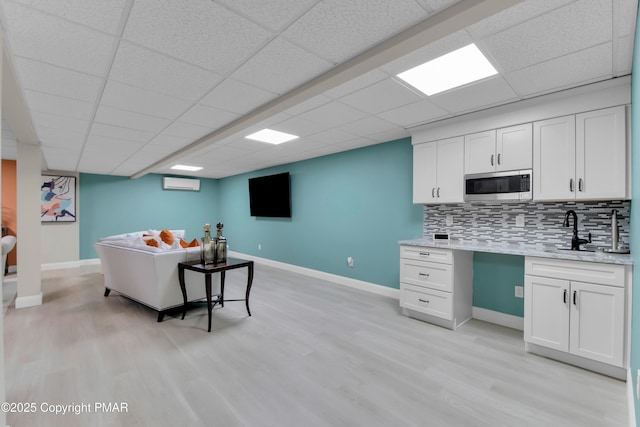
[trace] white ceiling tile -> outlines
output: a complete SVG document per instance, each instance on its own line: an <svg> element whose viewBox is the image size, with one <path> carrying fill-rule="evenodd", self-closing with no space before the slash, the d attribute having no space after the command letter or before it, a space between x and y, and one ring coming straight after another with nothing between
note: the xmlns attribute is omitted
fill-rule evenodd
<svg viewBox="0 0 640 427"><path fill-rule="evenodd" d="M91 136L102 136L110 138L144 143L150 141L153 137L155 133L132 129L95 122L91 128L90 133Z"/></svg>
<svg viewBox="0 0 640 427"><path fill-rule="evenodd" d="M342 149L347 150L359 148L363 147L377 144L377 142L367 138L360 137L344 142L335 145L337 150Z"/></svg>
<svg viewBox="0 0 640 427"><path fill-rule="evenodd" d="M213 107L239 114L244 114L269 101L275 99L277 95L239 81L230 79L226 79L201 100L200 103Z"/></svg>
<svg viewBox="0 0 640 427"><path fill-rule="evenodd" d="M613 2L613 27L615 36L620 37L633 37L638 11L638 0L617 0Z"/></svg>
<svg viewBox="0 0 640 427"><path fill-rule="evenodd" d="M366 88L341 98L341 102L371 114L376 114L419 101L424 98L415 92L394 80L389 78Z"/></svg>
<svg viewBox="0 0 640 427"><path fill-rule="evenodd" d="M233 113L215 108L200 104L198 104L191 108L180 117L180 121L207 127L211 129L217 129L241 117L239 114Z"/></svg>
<svg viewBox="0 0 640 427"><path fill-rule="evenodd" d="M572 85L578 82L586 83L598 80L603 80L612 76L612 68L611 47L608 43L569 55L509 73L505 77L516 91L522 95L529 96L547 92Z"/></svg>
<svg viewBox="0 0 640 427"><path fill-rule="evenodd" d="M65 129L85 135L89 127L90 123L89 121L75 118L62 116L54 114L39 112L31 112L31 117L38 127L44 127L56 129Z"/></svg>
<svg viewBox="0 0 640 427"><path fill-rule="evenodd" d="M15 0L16 2L66 19L92 28L115 35L127 0L66 0L62 1L40 0Z"/></svg>
<svg viewBox="0 0 640 427"><path fill-rule="evenodd" d="M194 141L203 137L211 133L214 129L209 127L205 127L180 121L177 121L173 123L163 131L163 134L173 136L188 138Z"/></svg>
<svg viewBox="0 0 640 427"><path fill-rule="evenodd" d="M392 110L381 113L378 116L393 123L406 128L422 123L424 123L449 116L450 114L432 103L430 100L426 99L418 102L402 106Z"/></svg>
<svg viewBox="0 0 640 427"><path fill-rule="evenodd" d="M58 67L44 63L20 57L15 57L14 63L22 88L66 97L83 101L95 102L102 84L102 79L94 76Z"/></svg>
<svg viewBox="0 0 640 427"><path fill-rule="evenodd" d="M412 0L353 0L349 1L333 0L327 0L319 3L282 33L287 39L322 57L335 63L340 63L348 59L427 17L426 11Z"/></svg>
<svg viewBox="0 0 640 427"><path fill-rule="evenodd" d="M26 102L30 110L61 115L61 116L74 117L79 119L90 120L93 114L93 104L86 102L49 94L28 90L23 91L25 96Z"/></svg>
<svg viewBox="0 0 640 427"><path fill-rule="evenodd" d="M95 122L100 123L154 133L158 133L171 123L170 120L115 108L104 105L100 105L95 116Z"/></svg>
<svg viewBox="0 0 640 427"><path fill-rule="evenodd" d="M380 132L373 134L367 135L367 138L373 140L378 143L387 142L411 136L410 132L402 128L395 128L389 130Z"/></svg>
<svg viewBox="0 0 640 427"><path fill-rule="evenodd" d="M332 101L332 102L321 106L300 115L301 118L325 125L330 127L337 126L360 119L366 116L367 114L341 103L337 101Z"/></svg>
<svg viewBox="0 0 640 427"><path fill-rule="evenodd" d="M90 134L84 147L84 151L90 150L93 151L101 150L107 153L110 149L114 151L114 155L123 150L130 154L140 149L144 146L143 142L122 139L111 136L107 136L95 134Z"/></svg>
<svg viewBox="0 0 640 427"><path fill-rule="evenodd" d="M520 2L513 6L470 26L466 29L474 39L480 40L532 19L536 17L563 6L576 0L532 0Z"/></svg>
<svg viewBox="0 0 640 427"><path fill-rule="evenodd" d="M299 117L293 117L270 126L270 128L279 131L296 135L296 136L303 137L322 131L325 127L317 123L309 121Z"/></svg>
<svg viewBox="0 0 640 427"><path fill-rule="evenodd" d="M393 130L397 132L399 128L398 126L385 120L373 116L369 116L357 121L343 125L338 129L345 132L359 136L367 136L387 131Z"/></svg>
<svg viewBox="0 0 640 427"><path fill-rule="evenodd" d="M275 93L283 94L315 77L331 68L332 64L281 38L276 38L232 74L233 78L251 84L268 91Z"/></svg>
<svg viewBox="0 0 640 427"><path fill-rule="evenodd" d="M488 48L491 57L496 60L502 71L507 72L516 70L579 50L610 41L612 36L612 16L611 5L610 1L594 0L581 0L511 28L488 38L483 41L482 45ZM580 38L575 36L581 34ZM588 27L588 31L583 30Z"/></svg>
<svg viewBox="0 0 640 427"><path fill-rule="evenodd" d="M286 110L286 113L294 116L316 108L320 106L328 103L332 101L332 99L322 94L313 97L294 106Z"/></svg>
<svg viewBox="0 0 640 427"><path fill-rule="evenodd" d="M112 80L164 94L178 98L182 98L194 101L200 98L209 90L222 80L221 76L215 73L124 41L119 46L109 77Z"/></svg>
<svg viewBox="0 0 640 427"><path fill-rule="evenodd" d="M324 95L332 98L337 99L379 82L390 77L379 69L375 69L338 86L325 92Z"/></svg>
<svg viewBox="0 0 640 427"><path fill-rule="evenodd" d="M191 104L190 102L147 90L122 84L114 81L108 81L105 87L101 100L101 104L124 110L131 111L158 117L169 119L174 119L187 110Z"/></svg>
<svg viewBox="0 0 640 427"><path fill-rule="evenodd" d="M79 157L79 151L63 147L47 145L42 145L42 150L43 156L46 160L48 170L67 171L75 171Z"/></svg>
<svg viewBox="0 0 640 427"><path fill-rule="evenodd" d="M273 0L269 1L241 0L217 0L222 4L258 23L263 26L273 30L278 30L282 28L287 24L300 15L313 4L319 0Z"/></svg>
<svg viewBox="0 0 640 427"><path fill-rule="evenodd" d="M40 126L36 125L36 130L39 140L43 146L49 146L68 149L75 149L79 152L84 143L85 137L85 133L64 129L53 128L45 126Z"/></svg>
<svg viewBox="0 0 640 427"><path fill-rule="evenodd" d="M501 76L496 76L491 78L440 94L433 96L429 98L433 103L444 110L458 114L475 110L479 108L486 108L511 101L515 101L518 97L513 90Z"/></svg>
<svg viewBox="0 0 640 427"><path fill-rule="evenodd" d="M115 41L114 37L62 19L52 18L50 15L6 1L3 4L7 23L10 29L9 37L12 52L16 55L99 76L103 76L107 69L110 59L112 48Z"/></svg>
<svg viewBox="0 0 640 427"><path fill-rule="evenodd" d="M348 133L336 128L317 133L311 136L310 139L321 142L328 145L347 141L355 138L356 135Z"/></svg>
<svg viewBox="0 0 640 427"><path fill-rule="evenodd" d="M199 65L220 74L225 75L243 63L261 47L271 35L269 32L226 8L209 0L172 1L156 0L136 0L132 8L123 38L193 64Z"/></svg>
<svg viewBox="0 0 640 427"><path fill-rule="evenodd" d="M178 150L193 142L191 138L169 135L165 134L160 134L153 138L145 147L150 149L162 147L166 147L166 149L171 149L174 151Z"/></svg>

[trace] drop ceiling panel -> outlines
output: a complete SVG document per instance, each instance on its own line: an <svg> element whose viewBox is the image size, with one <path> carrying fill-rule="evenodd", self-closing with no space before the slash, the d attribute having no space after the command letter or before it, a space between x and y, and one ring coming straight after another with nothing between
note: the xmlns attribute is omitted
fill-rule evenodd
<svg viewBox="0 0 640 427"><path fill-rule="evenodd" d="M389 76L380 70L376 69L364 74L325 92L325 95L334 99L340 98L365 88L388 78Z"/></svg>
<svg viewBox="0 0 640 427"><path fill-rule="evenodd" d="M334 128L312 135L309 139L320 142L326 145L329 145L347 141L355 138L356 135L351 134L339 129ZM317 147L314 149L317 150Z"/></svg>
<svg viewBox="0 0 640 427"><path fill-rule="evenodd" d="M333 100L332 102L321 106L313 110L307 112L300 115L301 118L331 127L339 126L365 117L367 114L342 103Z"/></svg>
<svg viewBox="0 0 640 427"><path fill-rule="evenodd" d="M385 120L374 116L369 116L362 119L341 126L338 129L348 133L360 136L367 136L393 130L394 131L405 131L396 125Z"/></svg>
<svg viewBox="0 0 640 427"><path fill-rule="evenodd" d="M301 137L305 137L319 132L325 129L323 125L303 119L304 118L295 117L294 118L290 118L271 126L269 128L279 131L292 134Z"/></svg>
<svg viewBox="0 0 640 427"><path fill-rule="evenodd" d="M251 85L232 79L226 79L203 98L199 103L239 114L244 114L269 101L274 99L278 96L274 93L263 90Z"/></svg>
<svg viewBox="0 0 640 427"><path fill-rule="evenodd" d="M240 117L240 114L233 113L215 108L200 104L198 104L191 108L180 117L180 121L216 129Z"/></svg>
<svg viewBox="0 0 640 427"><path fill-rule="evenodd" d="M517 95L502 76L495 76L474 84L433 96L429 98L434 104L445 110L455 114L459 114L471 111L486 106L493 106L518 99Z"/></svg>
<svg viewBox="0 0 640 427"><path fill-rule="evenodd" d="M61 17L72 22L90 27L94 29L112 34L116 34L118 26L127 0L104 0L98 1L76 0L60 0L56 1L48 0L17 0L18 3Z"/></svg>
<svg viewBox="0 0 640 427"><path fill-rule="evenodd" d="M105 87L101 101L101 104L120 109L168 119L174 119L180 115L190 107L191 103L187 101L144 89L118 83L113 81L108 81Z"/></svg>
<svg viewBox="0 0 640 427"><path fill-rule="evenodd" d="M492 36L483 41L484 45L489 49L493 58L498 61L503 71L509 72L565 55L569 53L610 41L612 36L612 14L610 2L598 0L582 0L553 11ZM584 32L585 27L590 30ZM581 37L575 36L582 33Z"/></svg>
<svg viewBox="0 0 640 427"><path fill-rule="evenodd" d="M153 138L154 134L150 132L116 126L100 123L94 123L90 131L90 135L102 136L110 138L132 141L141 143L145 143L149 141Z"/></svg>
<svg viewBox="0 0 640 427"><path fill-rule="evenodd" d="M547 92L572 85L576 83L587 83L612 77L612 68L611 47L608 43L568 55L507 74L506 78L514 89L523 95L530 96Z"/></svg>
<svg viewBox="0 0 640 427"><path fill-rule="evenodd" d="M205 127L189 123L178 121L173 123L163 131L163 134L172 136L183 137L187 138L193 141L198 139L212 132L214 129L209 127Z"/></svg>
<svg viewBox="0 0 640 427"><path fill-rule="evenodd" d="M68 130L82 134L86 134L90 124L90 121L75 118L40 112L32 112L31 115L33 119L38 125L40 127L46 127L50 128Z"/></svg>
<svg viewBox="0 0 640 427"><path fill-rule="evenodd" d="M320 58L281 38L276 38L232 74L233 78L256 86L270 92L282 94L294 88L331 68L333 64Z"/></svg>
<svg viewBox="0 0 640 427"><path fill-rule="evenodd" d="M192 142L191 138L180 137L164 134L160 134L153 138L145 147L145 149L158 149L169 154L171 150L175 151L186 146Z"/></svg>
<svg viewBox="0 0 640 427"><path fill-rule="evenodd" d="M353 0L349 1L327 0L319 3L282 33L284 37L323 58L336 63L340 63L373 46L373 40L384 40L415 23L427 17L425 10L412 0Z"/></svg>
<svg viewBox="0 0 640 427"><path fill-rule="evenodd" d="M91 103L76 100L64 97L28 90L23 91L28 108L33 111L37 111L47 113L58 114L62 116L73 117L86 120L90 120L92 116L93 106Z"/></svg>
<svg viewBox="0 0 640 427"><path fill-rule="evenodd" d="M319 0L264 0L260 1L250 0L219 0L219 3L224 5L264 27L273 30L279 30L306 11L312 5Z"/></svg>
<svg viewBox="0 0 640 427"><path fill-rule="evenodd" d="M258 51L271 35L271 33L228 9L209 0L192 0L185 2L154 0L136 0L132 8L127 25L123 34L123 38L160 52L224 75L232 71Z"/></svg>
<svg viewBox="0 0 640 427"><path fill-rule="evenodd" d="M204 69L124 41L119 46L109 77L112 80L175 97L194 101L200 98L222 80L222 76Z"/></svg>
<svg viewBox="0 0 640 427"><path fill-rule="evenodd" d="M11 18L9 22L10 31L8 36L13 54L37 60L59 66L103 77L109 63L112 47L115 41L114 37L62 19L57 19L38 11L5 1L3 5L6 12Z"/></svg>
<svg viewBox="0 0 640 427"><path fill-rule="evenodd" d="M333 100L327 96L323 94L324 95L318 95L304 101L286 110L285 112L290 115L295 116L314 109L318 107L328 103Z"/></svg>
<svg viewBox="0 0 640 427"><path fill-rule="evenodd" d="M59 148L74 149L79 152L84 143L85 137L85 132L79 132L67 129L54 128L41 125L36 125L36 132L40 141L46 141L48 146Z"/></svg>
<svg viewBox="0 0 640 427"><path fill-rule="evenodd" d="M429 100L425 99L415 103L410 104L388 111L379 114L378 116L390 122L402 127L407 128L426 122L444 118L452 114L437 106Z"/></svg>
<svg viewBox="0 0 640 427"><path fill-rule="evenodd" d="M95 116L95 122L132 129L154 133L158 133L168 126L171 122L170 120L161 118L119 109L103 105L99 106Z"/></svg>
<svg viewBox="0 0 640 427"><path fill-rule="evenodd" d="M20 77L22 88L89 102L95 102L101 89L103 79L94 76L66 69L40 62L18 57L13 61L17 72Z"/></svg>
<svg viewBox="0 0 640 427"><path fill-rule="evenodd" d="M340 101L357 109L372 114L376 114L419 101L424 98L415 92L392 79L389 78L366 88L341 98Z"/></svg>
<svg viewBox="0 0 640 427"><path fill-rule="evenodd" d="M61 147L50 145L42 146L43 155L46 160L47 167L49 170L70 171L76 170L79 157L79 153L77 150Z"/></svg>

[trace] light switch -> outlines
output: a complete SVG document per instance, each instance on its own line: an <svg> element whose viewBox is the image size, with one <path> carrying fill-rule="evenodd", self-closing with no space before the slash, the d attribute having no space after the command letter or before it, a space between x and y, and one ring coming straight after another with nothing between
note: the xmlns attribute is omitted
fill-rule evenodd
<svg viewBox="0 0 640 427"><path fill-rule="evenodd" d="M525 225L525 215L523 214L517 214L515 218L515 223L517 227L524 227Z"/></svg>
<svg viewBox="0 0 640 427"><path fill-rule="evenodd" d="M445 218L445 220L446 226L450 226L453 225L453 216L451 214L447 214Z"/></svg>

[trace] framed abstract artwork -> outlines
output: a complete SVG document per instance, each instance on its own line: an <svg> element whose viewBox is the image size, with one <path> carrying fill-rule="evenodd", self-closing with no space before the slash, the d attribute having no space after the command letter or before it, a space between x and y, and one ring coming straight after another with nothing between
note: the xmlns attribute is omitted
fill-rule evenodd
<svg viewBox="0 0 640 427"><path fill-rule="evenodd" d="M76 222L76 177L72 176L55 176L43 175L41 178L41 222L51 222L55 223L68 222Z"/></svg>

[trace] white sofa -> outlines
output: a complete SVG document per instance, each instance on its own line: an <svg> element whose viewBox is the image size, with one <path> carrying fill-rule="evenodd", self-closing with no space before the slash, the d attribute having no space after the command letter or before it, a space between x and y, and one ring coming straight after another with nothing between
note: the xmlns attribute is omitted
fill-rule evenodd
<svg viewBox="0 0 640 427"><path fill-rule="evenodd" d="M149 232L140 231L100 239L94 246L100 258L105 287L105 298L113 289L128 298L143 304L159 312L157 322L161 322L167 310L183 305L184 300L180 289L177 266L179 262L198 260L200 256L200 247L182 248L178 243L171 247L161 244L159 248L148 246L142 241L142 235ZM194 301L206 298L204 282L204 275L190 271L185 271L185 278L188 300ZM184 235L184 230L172 230L177 240Z"/></svg>

